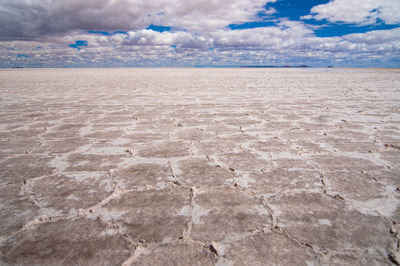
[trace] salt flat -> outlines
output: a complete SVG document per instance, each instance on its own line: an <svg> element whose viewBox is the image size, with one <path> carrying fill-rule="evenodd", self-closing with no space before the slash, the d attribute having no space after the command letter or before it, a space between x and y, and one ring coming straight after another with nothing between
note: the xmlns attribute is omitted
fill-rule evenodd
<svg viewBox="0 0 400 266"><path fill-rule="evenodd" d="M365 69L30 69L0 70L0 264L7 265L235 265L387 265L399 262L400 212L400 70Z"/></svg>

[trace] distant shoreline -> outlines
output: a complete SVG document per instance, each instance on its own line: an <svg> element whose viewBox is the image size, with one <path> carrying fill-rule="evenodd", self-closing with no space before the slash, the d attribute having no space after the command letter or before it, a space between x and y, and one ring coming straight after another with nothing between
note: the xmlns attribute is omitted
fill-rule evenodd
<svg viewBox="0 0 400 266"><path fill-rule="evenodd" d="M304 65L293 66L287 65L279 66L271 65L251 65L247 66L238 66L241 68L309 68L312 66ZM328 66L325 68L333 68L333 66Z"/></svg>

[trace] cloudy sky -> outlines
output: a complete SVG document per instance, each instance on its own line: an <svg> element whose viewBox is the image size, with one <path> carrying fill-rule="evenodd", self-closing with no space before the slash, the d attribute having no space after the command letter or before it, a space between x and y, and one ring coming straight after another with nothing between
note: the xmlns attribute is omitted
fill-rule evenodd
<svg viewBox="0 0 400 266"><path fill-rule="evenodd" d="M306 64L312 66L394 67L400 67L400 0L232 0L228 1L214 0L0 0L0 67L22 66L29 67L95 67L212 66L275 65L291 65Z"/></svg>

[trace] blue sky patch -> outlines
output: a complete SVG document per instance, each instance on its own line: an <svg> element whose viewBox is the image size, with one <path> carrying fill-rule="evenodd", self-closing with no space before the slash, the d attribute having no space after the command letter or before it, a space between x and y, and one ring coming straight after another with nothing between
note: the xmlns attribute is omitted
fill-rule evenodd
<svg viewBox="0 0 400 266"><path fill-rule="evenodd" d="M157 32L161 32L170 31L171 29L172 28L168 26L152 25L154 24L150 25L149 25L147 29L150 30L152 30Z"/></svg>
<svg viewBox="0 0 400 266"><path fill-rule="evenodd" d="M364 33L375 30L388 30L400 27L400 25L388 25L384 24L378 25L360 26L348 24L337 25L335 24L328 24L322 26L314 31L314 32L317 37L335 37L356 33Z"/></svg>
<svg viewBox="0 0 400 266"><path fill-rule="evenodd" d="M110 33L110 32L105 31L89 30L88 33L91 34L96 34L108 36L113 35L119 34L123 34L127 35L128 33L125 31L115 31Z"/></svg>
<svg viewBox="0 0 400 266"><path fill-rule="evenodd" d="M247 22L240 24L231 24L227 27L233 30L242 29L255 28L262 27L275 26L277 25L276 22L270 21L257 21L253 22Z"/></svg>
<svg viewBox="0 0 400 266"><path fill-rule="evenodd" d="M309 0L305 1L297 0L279 0L274 3L268 3L265 8L273 7L278 11L272 15L276 18L287 18L291 20L300 20L300 17L309 14L312 7L319 5L328 3L330 0Z"/></svg>
<svg viewBox="0 0 400 266"><path fill-rule="evenodd" d="M264 12L259 12L258 17L260 21L251 21L240 24L231 24L227 26L230 30L246 29L264 27L278 26L279 21L285 20L298 21L303 21L308 25L319 26L313 31L317 37L338 37L355 33L364 33L375 30L388 30L400 27L400 24L387 25L381 20L377 20L376 24L363 26L354 24L336 23L331 23L325 20L320 20L310 19L302 20L301 17L310 14L310 10L315 6L328 3L330 0L311 0L307 1L289 0L279 0L274 3L269 3L265 6L265 10L272 8L276 9L275 13L269 15Z"/></svg>
<svg viewBox="0 0 400 266"><path fill-rule="evenodd" d="M26 54L17 54L17 58L29 58L30 56Z"/></svg>
<svg viewBox="0 0 400 266"><path fill-rule="evenodd" d="M260 21L253 21L247 22L240 24L232 24L228 25L228 28L233 30L240 29L256 28L261 27L277 26L277 24L280 20L284 20L301 21L300 17L309 14L312 7L317 5L329 3L329 0L311 0L307 1L291 0L279 0L274 3L268 3L265 7L266 11L271 8L275 8L276 12L270 15L263 11L258 13L257 16ZM325 24L324 22L314 21L316 20L309 20L310 24L317 25Z"/></svg>
<svg viewBox="0 0 400 266"><path fill-rule="evenodd" d="M112 35L112 34L106 31L99 31L92 30L88 31L88 33L93 34L97 34L104 35L109 36L107 35Z"/></svg>
<svg viewBox="0 0 400 266"><path fill-rule="evenodd" d="M86 40L78 40L74 42L76 43L74 44L70 44L69 47L74 48L78 50L82 49L79 47L82 46L88 46L88 44Z"/></svg>

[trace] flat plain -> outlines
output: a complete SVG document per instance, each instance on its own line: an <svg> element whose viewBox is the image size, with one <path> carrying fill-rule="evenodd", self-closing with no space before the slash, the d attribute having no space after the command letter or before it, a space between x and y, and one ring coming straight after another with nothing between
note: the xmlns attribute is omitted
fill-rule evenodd
<svg viewBox="0 0 400 266"><path fill-rule="evenodd" d="M161 69L3 69L0 73L0 265L316 265L400 265L400 69L251 69L245 68Z"/></svg>

